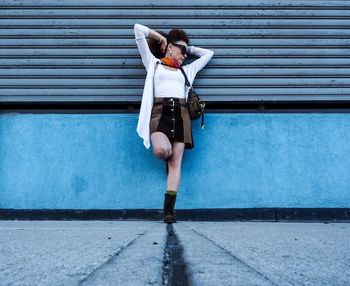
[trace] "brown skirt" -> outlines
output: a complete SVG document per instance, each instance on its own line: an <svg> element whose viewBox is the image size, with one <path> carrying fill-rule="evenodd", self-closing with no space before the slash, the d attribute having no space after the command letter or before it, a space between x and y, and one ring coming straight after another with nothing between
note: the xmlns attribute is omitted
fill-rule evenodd
<svg viewBox="0 0 350 286"><path fill-rule="evenodd" d="M194 146L191 121L185 99L173 98L167 97L165 98L155 98L152 110L150 124L150 135L154 132L161 132L165 134L168 138L170 142L181 142L185 143L185 149L190 149L194 148Z"/></svg>

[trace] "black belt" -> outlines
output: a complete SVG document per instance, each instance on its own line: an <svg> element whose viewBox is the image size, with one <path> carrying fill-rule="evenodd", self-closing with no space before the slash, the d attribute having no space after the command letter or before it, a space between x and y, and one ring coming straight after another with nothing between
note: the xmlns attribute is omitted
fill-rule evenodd
<svg viewBox="0 0 350 286"><path fill-rule="evenodd" d="M175 98L155 98L154 101L154 105L158 105L162 104L163 105L178 106L182 106L187 107L187 103L185 99Z"/></svg>

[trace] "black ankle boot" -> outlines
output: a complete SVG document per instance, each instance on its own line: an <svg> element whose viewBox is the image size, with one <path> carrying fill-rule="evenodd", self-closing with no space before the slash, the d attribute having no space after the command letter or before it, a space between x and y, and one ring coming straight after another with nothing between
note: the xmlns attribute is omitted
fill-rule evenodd
<svg viewBox="0 0 350 286"><path fill-rule="evenodd" d="M176 223L176 220L174 214L174 208L176 200L176 195L173 195L165 194L164 205L164 222L167 223Z"/></svg>

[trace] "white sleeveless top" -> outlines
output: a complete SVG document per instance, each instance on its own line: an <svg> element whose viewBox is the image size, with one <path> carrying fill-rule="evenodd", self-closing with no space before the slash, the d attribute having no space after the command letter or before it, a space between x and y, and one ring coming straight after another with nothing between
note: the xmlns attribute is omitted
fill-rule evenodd
<svg viewBox="0 0 350 286"><path fill-rule="evenodd" d="M157 99L157 97L168 97L181 98L185 98L185 80L184 76L180 70L170 70L165 68L162 64L158 64L158 68L156 70L154 77L154 95Z"/></svg>

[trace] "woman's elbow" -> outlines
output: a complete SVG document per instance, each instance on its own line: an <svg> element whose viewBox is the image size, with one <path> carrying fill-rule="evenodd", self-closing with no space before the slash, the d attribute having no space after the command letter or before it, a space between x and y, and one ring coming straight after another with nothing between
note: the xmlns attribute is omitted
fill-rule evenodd
<svg viewBox="0 0 350 286"><path fill-rule="evenodd" d="M143 26L139 24L135 23L137 24L134 24L134 30L135 40L138 40L143 38L144 37Z"/></svg>

